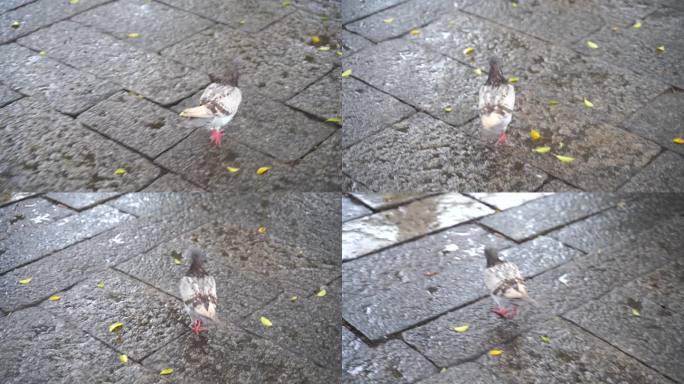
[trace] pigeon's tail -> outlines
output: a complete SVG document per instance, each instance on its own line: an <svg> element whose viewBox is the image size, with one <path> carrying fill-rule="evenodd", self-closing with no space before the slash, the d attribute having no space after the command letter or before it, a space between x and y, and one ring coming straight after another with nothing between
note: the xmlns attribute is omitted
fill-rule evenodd
<svg viewBox="0 0 684 384"><path fill-rule="evenodd" d="M205 118L214 117L210 109L205 106L201 105L200 106L188 108L182 111L180 114L181 117Z"/></svg>

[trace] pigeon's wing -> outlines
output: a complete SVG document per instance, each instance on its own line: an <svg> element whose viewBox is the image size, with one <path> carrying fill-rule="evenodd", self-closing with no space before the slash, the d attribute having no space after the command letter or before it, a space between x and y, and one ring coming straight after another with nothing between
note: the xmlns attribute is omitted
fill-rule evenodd
<svg viewBox="0 0 684 384"><path fill-rule="evenodd" d="M515 91L513 85L508 84L497 86L493 86L485 85L480 88L478 104L478 109L481 115L487 114L493 112L502 113L510 113L513 111L515 100Z"/></svg>
<svg viewBox="0 0 684 384"><path fill-rule="evenodd" d="M188 309L199 315L207 318L214 319L216 315L216 309L217 301L215 280L212 276L206 275L201 277L185 276L181 279L179 287L181 298Z"/></svg>
<svg viewBox="0 0 684 384"><path fill-rule="evenodd" d="M241 102L242 97L240 89L234 86L216 83L212 83L204 91L200 98L200 104L206 107L215 115L232 115L236 113Z"/></svg>
<svg viewBox="0 0 684 384"><path fill-rule="evenodd" d="M488 290L496 294L498 290L502 292L506 289L502 290L503 286L511 282L521 283L523 282L523 278L519 270L515 264L509 262L505 262L493 266L486 269L484 275L485 284Z"/></svg>

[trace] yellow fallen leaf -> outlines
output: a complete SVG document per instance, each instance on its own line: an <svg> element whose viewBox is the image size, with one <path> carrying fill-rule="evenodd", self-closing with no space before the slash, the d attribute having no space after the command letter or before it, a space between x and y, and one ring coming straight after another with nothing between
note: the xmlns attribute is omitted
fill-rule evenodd
<svg viewBox="0 0 684 384"><path fill-rule="evenodd" d="M79 3L79 0L69 0L69 4L74 5Z"/></svg>
<svg viewBox="0 0 684 384"><path fill-rule="evenodd" d="M515 76L511 76L508 80L508 81L510 84L514 84L518 82L519 81L519 77Z"/></svg>
<svg viewBox="0 0 684 384"><path fill-rule="evenodd" d="M450 106L446 106L445 108L444 106L444 111L448 113L452 112L453 110L454 109Z"/></svg>
<svg viewBox="0 0 684 384"><path fill-rule="evenodd" d="M19 280L19 284L23 285L27 285L28 284L32 281L32 277L27 277L29 278L25 278L21 280Z"/></svg>
<svg viewBox="0 0 684 384"><path fill-rule="evenodd" d="M673 138L673 143L681 145L682 144L684 144L684 138L678 137L674 139Z"/></svg>
<svg viewBox="0 0 684 384"><path fill-rule="evenodd" d="M640 317L640 310L636 308L631 308L631 312L634 317Z"/></svg>
<svg viewBox="0 0 684 384"><path fill-rule="evenodd" d="M62 297L58 295L54 295L49 298L50 301L59 301L61 298Z"/></svg>
<svg viewBox="0 0 684 384"><path fill-rule="evenodd" d="M586 43L587 47L592 48L590 49L595 49L599 48L599 45L596 43L590 40L589 39Z"/></svg>
<svg viewBox="0 0 684 384"><path fill-rule="evenodd" d="M410 35L413 36L417 36L422 32L418 29L414 29L410 31Z"/></svg>
<svg viewBox="0 0 684 384"><path fill-rule="evenodd" d="M282 2L282 6L285 7L289 6L291 3L291 1L289 0L285 0Z"/></svg>
<svg viewBox="0 0 684 384"><path fill-rule="evenodd" d="M500 356L503 352L502 350L498 349L493 349L489 351L488 354L493 357Z"/></svg>
<svg viewBox="0 0 684 384"><path fill-rule="evenodd" d="M469 325L463 325L461 326L453 327L453 329L455 332L462 333L466 332L469 328Z"/></svg>
<svg viewBox="0 0 684 384"><path fill-rule="evenodd" d="M327 290L323 288L321 288L319 292L315 295L318 297L323 297L327 295Z"/></svg>
<svg viewBox="0 0 684 384"><path fill-rule="evenodd" d="M342 56L343 54L343 52L341 51L337 51L334 53L338 56Z"/></svg>
<svg viewBox="0 0 684 384"><path fill-rule="evenodd" d="M389 24L393 22L395 20L394 17L390 17L385 19L382 21L386 24Z"/></svg>
<svg viewBox="0 0 684 384"><path fill-rule="evenodd" d="M533 149L533 151L538 153L543 154L547 153L551 151L551 148L547 146L541 146L543 147L538 147Z"/></svg>
<svg viewBox="0 0 684 384"><path fill-rule="evenodd" d="M329 51L330 49L330 47L328 46L321 46L317 49L320 51Z"/></svg>
<svg viewBox="0 0 684 384"><path fill-rule="evenodd" d="M555 100L550 100L548 103L549 106L555 106L559 104L559 101Z"/></svg>
<svg viewBox="0 0 684 384"><path fill-rule="evenodd" d="M542 342L547 343L545 344L549 344L551 340L548 336L544 335L542 335L541 338Z"/></svg>
<svg viewBox="0 0 684 384"><path fill-rule="evenodd" d="M288 299L292 302L294 302L298 300L298 296L293 296Z"/></svg>
<svg viewBox="0 0 684 384"><path fill-rule="evenodd" d="M589 100L585 98L584 98L583 102L585 107L589 108L593 108L594 107L593 103Z"/></svg>
<svg viewBox="0 0 684 384"><path fill-rule="evenodd" d="M559 149L562 149L564 147L564 143L562 142L560 142L559 145Z"/></svg>
<svg viewBox="0 0 684 384"><path fill-rule="evenodd" d="M447 372L447 368L443 367L440 371L440 373L444 373Z"/></svg>
<svg viewBox="0 0 684 384"><path fill-rule="evenodd" d="M559 160L564 163L570 163L574 161L575 160L573 157L558 155L553 155Z"/></svg>
<svg viewBox="0 0 684 384"><path fill-rule="evenodd" d="M239 25L245 25L246 21L245 19L241 19L239 22Z"/></svg>
<svg viewBox="0 0 684 384"><path fill-rule="evenodd" d="M119 329L123 326L123 323L119 322L115 322L109 326L109 331L112 332L113 332Z"/></svg>
<svg viewBox="0 0 684 384"><path fill-rule="evenodd" d="M536 141L540 139L541 137L541 135L539 131L535 130L531 130L530 132L530 136L533 141Z"/></svg>
<svg viewBox="0 0 684 384"><path fill-rule="evenodd" d="M233 167L227 167L226 170L230 173L235 173L239 171L240 169L241 168Z"/></svg>
<svg viewBox="0 0 684 384"><path fill-rule="evenodd" d="M261 324L266 327L270 327L272 326L272 322L267 318L263 316L261 316L260 319Z"/></svg>
<svg viewBox="0 0 684 384"><path fill-rule="evenodd" d="M267 230L265 226L260 226L257 230L258 233L262 234L266 233Z"/></svg>
<svg viewBox="0 0 684 384"><path fill-rule="evenodd" d="M128 33L127 36L129 38L139 38L141 35L140 34L136 32L131 32L133 33Z"/></svg>
<svg viewBox="0 0 684 384"><path fill-rule="evenodd" d="M21 23L19 21L15 20L16 21L12 21L10 25L13 29L16 29L20 27L21 25Z"/></svg>
<svg viewBox="0 0 684 384"><path fill-rule="evenodd" d="M656 48L656 52L659 53L664 53L666 50L665 46L659 46Z"/></svg>
<svg viewBox="0 0 684 384"><path fill-rule="evenodd" d="M44 57L48 56L47 55L47 52L43 50L39 52L39 56Z"/></svg>
<svg viewBox="0 0 684 384"><path fill-rule="evenodd" d="M127 363L128 362L128 358L127 355L123 354L121 355L119 355L119 361L123 364Z"/></svg>
<svg viewBox="0 0 684 384"><path fill-rule="evenodd" d="M339 117L332 117L327 119L326 118L326 122L339 123L341 122L341 118Z"/></svg>
<svg viewBox="0 0 684 384"><path fill-rule="evenodd" d="M160 375L169 375L173 373L175 371L171 368L165 368L160 371Z"/></svg>
<svg viewBox="0 0 684 384"><path fill-rule="evenodd" d="M341 77L345 77L343 78L349 77L352 73L352 69L349 69L345 70L345 71L341 73Z"/></svg>
<svg viewBox="0 0 684 384"><path fill-rule="evenodd" d="M268 172L271 168L270 166L264 166L266 167L261 167L257 169L256 174L258 175L262 175Z"/></svg>
<svg viewBox="0 0 684 384"><path fill-rule="evenodd" d="M104 282L101 281L97 283L96 286L98 288L103 288L105 287Z"/></svg>
<svg viewBox="0 0 684 384"><path fill-rule="evenodd" d="M321 40L319 36L312 36L311 39L311 43L314 44L319 44Z"/></svg>
<svg viewBox="0 0 684 384"><path fill-rule="evenodd" d="M468 47L464 49L463 53L467 56L471 55L475 52L475 48L471 47Z"/></svg>
<svg viewBox="0 0 684 384"><path fill-rule="evenodd" d="M114 173L117 175L122 175L127 173L126 169L122 168L117 168Z"/></svg>
<svg viewBox="0 0 684 384"><path fill-rule="evenodd" d="M517 8L518 6L518 5L517 1L511 1L511 5L513 8Z"/></svg>
<svg viewBox="0 0 684 384"><path fill-rule="evenodd" d="M448 27L450 28L454 26L455 26L456 22L455 24L455 21L451 20L449 21L448 22Z"/></svg>
<svg viewBox="0 0 684 384"><path fill-rule="evenodd" d="M182 263L182 260L178 258L173 258L174 262L174 264L179 265L183 264Z"/></svg>
<svg viewBox="0 0 684 384"><path fill-rule="evenodd" d="M641 23L640 21L636 21L633 25L632 28L636 29L640 29L642 24Z"/></svg>
<svg viewBox="0 0 684 384"><path fill-rule="evenodd" d="M480 76L482 75L482 71L481 68L477 68L473 70L473 72L476 76Z"/></svg>

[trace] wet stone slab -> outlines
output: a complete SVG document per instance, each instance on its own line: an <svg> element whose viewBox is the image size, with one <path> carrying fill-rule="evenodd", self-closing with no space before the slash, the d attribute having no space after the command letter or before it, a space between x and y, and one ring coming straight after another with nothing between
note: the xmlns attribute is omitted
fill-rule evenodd
<svg viewBox="0 0 684 384"><path fill-rule="evenodd" d="M353 193L353 196L367 206L376 211L378 211L393 208L423 198L430 196L426 194L408 193L386 193L382 194L376 193Z"/></svg>
<svg viewBox="0 0 684 384"><path fill-rule="evenodd" d="M681 313L675 313L643 297L648 291L638 290L629 295L622 292L625 287L620 287L600 299L591 301L563 316L630 355L668 376L680 381L684 378L684 372L680 364L669 357L681 353L681 346L684 341L684 326L680 320ZM640 312L640 316L633 316L632 309L635 305Z"/></svg>
<svg viewBox="0 0 684 384"><path fill-rule="evenodd" d="M180 300L164 294L153 288L118 272L109 270L100 274L95 274L67 291L61 293L60 301L46 301L42 307L59 317L67 319L76 326L103 341L120 352L136 360L140 360L155 350L175 339L187 330L185 322L186 315ZM124 324L118 331L110 332L108 327L117 321ZM104 282L104 288L96 288L97 282Z"/></svg>
<svg viewBox="0 0 684 384"><path fill-rule="evenodd" d="M106 2L108 0L83 0L73 4L66 2L60 2L56 4L50 0L39 0L22 7L0 15L0 25L5 27L1 29L0 36L0 44L15 40L19 37L26 35L41 28L70 17L78 13ZM18 21L20 26L16 28L9 27L14 21Z"/></svg>
<svg viewBox="0 0 684 384"><path fill-rule="evenodd" d="M75 69L52 59L51 54L46 52L46 57L41 56L35 52L16 44L0 45L0 54L5 58L0 65L0 71L4 76L4 81L14 89L28 95L41 98L49 105L60 112L73 115L79 114L115 92L119 87L108 81L98 78L93 74Z"/></svg>
<svg viewBox="0 0 684 384"><path fill-rule="evenodd" d="M358 219L345 222L342 227L342 254L343 260L350 260L410 239L493 213L491 209L465 196L454 193L450 193L425 199L408 204L395 209L385 211Z"/></svg>
<svg viewBox="0 0 684 384"><path fill-rule="evenodd" d="M342 8L342 19L344 23L346 23L363 17L398 4L402 2L402 0L381 0L373 1L353 0L344 4Z"/></svg>
<svg viewBox="0 0 684 384"><path fill-rule="evenodd" d="M61 219L73 214L75 212L65 207L56 205L42 198L30 198L7 206L0 209L0 240L10 238L14 232L23 232L25 228L30 228L34 229L43 226L49 225Z"/></svg>
<svg viewBox="0 0 684 384"><path fill-rule="evenodd" d="M16 232L11 236L0 241L0 247L3 251L0 261L0 272L4 273L53 252L64 248L72 244L94 236L132 219L131 216L107 206L101 206L85 212L60 219L49 225L38 227L28 227L24 230Z"/></svg>
<svg viewBox="0 0 684 384"><path fill-rule="evenodd" d="M666 148L681 155L684 155L684 145L675 144L672 140L678 137L684 138L684 130L679 125L681 120L684 119L684 92L674 91L663 93L621 125L623 128L629 131L652 140Z"/></svg>
<svg viewBox="0 0 684 384"><path fill-rule="evenodd" d="M4 191L0 193L0 206L6 206L19 201L38 195L38 193L34 192L18 192Z"/></svg>
<svg viewBox="0 0 684 384"><path fill-rule="evenodd" d="M352 69L354 76L385 92L450 124L460 125L477 116L476 105L477 95L482 79L472 75L472 69L454 60L409 41L399 39L388 41L366 49L346 59L344 67ZM447 112L443 109L452 106L452 112ZM452 91L459 88L457 94Z"/></svg>
<svg viewBox="0 0 684 384"><path fill-rule="evenodd" d="M500 357L481 356L477 361L498 376L519 383L555 382L580 383L613 382L643 382L668 384L672 382L653 370L595 337L591 336L573 325L559 319L551 319L517 338L509 344L499 347L504 351ZM541 336L548 336L552 341L548 345L542 342Z"/></svg>
<svg viewBox="0 0 684 384"><path fill-rule="evenodd" d="M156 180L151 184L145 188L142 192L202 192L203 189L187 181L178 175L171 173L167 173Z"/></svg>
<svg viewBox="0 0 684 384"><path fill-rule="evenodd" d="M652 195L637 195L635 199L618 203L618 206L594 216L562 228L549 234L549 236L556 238L564 243L585 251L595 251L622 241L639 241L640 233L658 226L659 222L684 211L684 202L679 194L664 194Z"/></svg>
<svg viewBox="0 0 684 384"><path fill-rule="evenodd" d="M435 373L436 369L428 360L399 340L392 340L375 347L369 347L346 328L342 326L342 382L346 384L358 384L371 382L378 383L411 383Z"/></svg>
<svg viewBox="0 0 684 384"><path fill-rule="evenodd" d="M450 367L445 371L421 381L417 384L449 384L457 382L461 382L473 384L480 384L499 383L504 382L490 371L477 363L470 362L454 367Z"/></svg>
<svg viewBox="0 0 684 384"><path fill-rule="evenodd" d="M346 30L342 30L342 45L344 57L348 56L373 44L373 43L369 41L363 37L357 34L352 33Z"/></svg>
<svg viewBox="0 0 684 384"><path fill-rule="evenodd" d="M344 197L342 200L342 221L346 221L350 220L371 214L374 211L372 211L363 205L352 199L348 197Z"/></svg>
<svg viewBox="0 0 684 384"><path fill-rule="evenodd" d="M84 70L121 85L162 105L172 104L192 94L210 82L205 74L158 55L130 45L128 42L119 40L90 27L86 27L70 21L64 21L20 39L20 43L38 51L45 50L52 56L76 68Z"/></svg>
<svg viewBox="0 0 684 384"><path fill-rule="evenodd" d="M367 85L353 78L344 78L342 84L343 93L341 97L343 126L342 131L343 147L348 147L378 132L396 122L401 120L414 113L415 109L389 95ZM383 108L378 108L379 104Z"/></svg>
<svg viewBox="0 0 684 384"><path fill-rule="evenodd" d="M178 42L214 24L213 22L190 13L181 11L156 2L141 0L119 0L80 14L71 20L106 32L137 46L153 51L158 51L170 45ZM129 33L137 33L141 36L135 38L128 38Z"/></svg>
<svg viewBox="0 0 684 384"><path fill-rule="evenodd" d="M630 180L620 187L619 191L630 192L684 192L684 168L682 167L683 157L671 151L666 151L662 153L635 175Z"/></svg>
<svg viewBox="0 0 684 384"><path fill-rule="evenodd" d="M564 193L553 195L482 219L481 223L517 241L523 240L548 231L555 228L598 212L615 205L621 200L618 195L579 193Z"/></svg>
<svg viewBox="0 0 684 384"><path fill-rule="evenodd" d="M0 123L9 134L0 137L0 147L5 148L12 148L12 151L3 151L0 157L0 171L2 178L12 189L37 191L72 190L113 190L122 191L139 189L159 174L159 169L145 159L89 130L70 118L53 111L46 105L32 98L25 98L5 107L0 117ZM113 172L120 167L126 169L127 173L123 175L117 175Z"/></svg>
<svg viewBox="0 0 684 384"><path fill-rule="evenodd" d="M214 201L210 196L217 197L210 194L205 195L197 193L158 193L138 192L126 194L114 200L111 200L106 204L122 211L138 217L150 216L154 214L164 213L181 210L190 205L202 202L203 200ZM245 209L240 204L236 204L235 198L231 196L225 196L224 201L232 205L236 211ZM244 195L246 199L250 195Z"/></svg>
<svg viewBox="0 0 684 384"><path fill-rule="evenodd" d="M149 101L125 92L120 92L113 95L82 114L76 119L83 124L152 158L157 156L183 139L191 133L191 129L182 125L182 118L175 114Z"/></svg>
<svg viewBox="0 0 684 384"><path fill-rule="evenodd" d="M17 8L27 4L34 1L35 0L7 0L0 4L0 13L3 13Z"/></svg>
<svg viewBox="0 0 684 384"><path fill-rule="evenodd" d="M74 192L51 192L46 195L49 199L54 200L64 205L76 210L82 210L93 206L102 202L113 198L120 194L116 192L102 192L96 193Z"/></svg>
<svg viewBox="0 0 684 384"><path fill-rule="evenodd" d="M4 343L0 353L3 363L0 367L0 375L5 383L16 384L30 382L50 382L54 383L91 382L123 383L136 381L142 373L141 366L130 361L126 366L119 363L117 353L100 342L62 319L53 315L41 308L32 308L15 312L11 316L0 318L0 339Z"/></svg>
<svg viewBox="0 0 684 384"><path fill-rule="evenodd" d="M500 193L476 193L468 194L472 197L494 207L499 210L504 210L522 205L526 203L550 195L547 193L515 193L504 192Z"/></svg>
<svg viewBox="0 0 684 384"><path fill-rule="evenodd" d="M343 170L355 179L375 190L418 191L441 191L448 190L471 191L530 191L539 188L548 177L545 173L511 156L509 148L492 149L481 144L478 133L479 121L472 122L463 127L455 128L424 113L418 113L388 129L367 138L347 150L343 159Z"/></svg>
<svg viewBox="0 0 684 384"><path fill-rule="evenodd" d="M310 86L299 94L286 102L288 105L323 119L328 119L334 117L340 117L340 82L336 72L334 71L329 74Z"/></svg>
<svg viewBox="0 0 684 384"><path fill-rule="evenodd" d="M557 192L555 193L564 192L581 192L581 190L565 182L558 179L554 179L544 184L540 192Z"/></svg>
<svg viewBox="0 0 684 384"><path fill-rule="evenodd" d="M331 50L324 52L331 56L335 56L340 47L340 38L341 26L339 20L336 20L334 15L325 15L317 16L305 11L297 10L260 32L259 35L264 36L279 36L279 38L286 37L307 44L311 44L318 47L327 46ZM319 43L313 44L311 40L312 36L317 36L321 39ZM317 4L316 0L309 0L306 4Z"/></svg>
<svg viewBox="0 0 684 384"><path fill-rule="evenodd" d="M341 136L339 128L333 134L295 165L292 177L283 180L286 190L291 191L312 192L310 191L323 192L338 192L342 190L341 184L342 182L340 144Z"/></svg>
<svg viewBox="0 0 684 384"><path fill-rule="evenodd" d="M656 313L661 314L669 312L674 312L680 314L684 311L684 294L681 289L681 282L684 281L684 263L680 258L674 262L666 265L649 274L642 276L626 285L619 288L619 292L625 297L630 297L637 301L640 300L647 300L661 306Z"/></svg>
<svg viewBox="0 0 684 384"><path fill-rule="evenodd" d="M0 85L0 108L3 107L8 104L23 97L22 95L14 91L8 87L4 85Z"/></svg>
<svg viewBox="0 0 684 384"><path fill-rule="evenodd" d="M198 336L189 334L174 341L145 359L142 364L150 368L155 372L147 377L151 383L159 380L158 372L165 368L174 368L172 379L185 382L223 383L227 382L244 384L251 383L333 383L339 381L339 371L321 368L303 357L286 350L267 340L246 332L229 322L224 322L220 327Z"/></svg>
<svg viewBox="0 0 684 384"><path fill-rule="evenodd" d="M201 33L163 50L162 55L210 73L222 74L226 69L226 63L230 63L235 59L240 60L240 88L253 88L272 98L284 101L295 95L333 69L333 57L327 52L322 52L310 45L286 38L280 39L268 39L252 34L220 27L216 27Z"/></svg>

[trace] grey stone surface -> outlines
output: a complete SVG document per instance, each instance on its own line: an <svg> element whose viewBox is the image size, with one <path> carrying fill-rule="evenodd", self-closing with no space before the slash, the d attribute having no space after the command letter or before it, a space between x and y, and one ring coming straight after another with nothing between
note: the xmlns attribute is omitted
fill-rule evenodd
<svg viewBox="0 0 684 384"><path fill-rule="evenodd" d="M0 240L8 238L16 231L22 230L25 228L34 228L52 223L62 218L72 215L75 212L65 207L56 205L42 198L29 198L8 206L0 208Z"/></svg>
<svg viewBox="0 0 684 384"><path fill-rule="evenodd" d="M342 197L342 221L346 221L364 216L372 213L372 211L365 206L359 203L353 199L349 197Z"/></svg>
<svg viewBox="0 0 684 384"><path fill-rule="evenodd" d="M339 78L334 71L329 74L310 86L299 94L286 102L291 106L323 119L327 119L335 117L340 117L340 109L341 89Z"/></svg>
<svg viewBox="0 0 684 384"><path fill-rule="evenodd" d="M343 124L342 133L343 141L342 145L346 148L383 129L396 122L405 118L415 112L415 109L387 94L379 91L353 78L343 79L341 101Z"/></svg>
<svg viewBox="0 0 684 384"><path fill-rule="evenodd" d="M0 84L0 108L22 97L22 95L14 91L8 87L2 84Z"/></svg>
<svg viewBox="0 0 684 384"><path fill-rule="evenodd" d="M342 331L342 382L350 384L371 382L376 383L410 383L435 373L436 369L428 360L399 340L392 340L374 348L369 347L352 333L343 326Z"/></svg>
<svg viewBox="0 0 684 384"><path fill-rule="evenodd" d="M549 195L548 193L518 193L503 192L499 193L473 193L469 195L476 199L493 206L499 210L504 210L522 205L526 203Z"/></svg>
<svg viewBox="0 0 684 384"><path fill-rule="evenodd" d="M43 308L60 317L66 319L80 329L87 332L122 353L137 361L141 360L146 356L188 331L185 322L186 316L181 302L121 273L109 270L105 272L93 275L67 291L61 293L59 301L48 301L43 304ZM119 331L109 332L109 326L116 322L124 323ZM99 281L104 282L105 288L96 288Z"/></svg>
<svg viewBox="0 0 684 384"><path fill-rule="evenodd" d="M343 57L351 55L351 54L373 44L373 43L361 36L350 32L346 30L342 30L342 44L344 55Z"/></svg>
<svg viewBox="0 0 684 384"><path fill-rule="evenodd" d="M249 32L256 32L263 29L272 23L295 11L294 7L285 5L281 1L269 0L254 2L247 2L240 0L164 0L163 2L168 4L219 22L226 24L232 28L239 29Z"/></svg>
<svg viewBox="0 0 684 384"><path fill-rule="evenodd" d="M517 241L523 240L543 233L555 228L593 214L617 204L620 199L617 195L605 194L569 193L562 193L546 197L512 209L484 218L479 222Z"/></svg>
<svg viewBox="0 0 684 384"><path fill-rule="evenodd" d="M328 52L322 52L310 45L286 38L282 39L268 39L252 34L220 27L216 27L203 32L163 50L162 55L210 73L224 73L225 65L237 58L241 63L239 85L243 88L253 88L272 98L280 100L287 100L331 70L333 58Z"/></svg>
<svg viewBox="0 0 684 384"><path fill-rule="evenodd" d="M684 117L684 92L672 91L660 95L650 103L635 114L626 121L621 124L625 129L641 136L655 141L662 146L674 152L684 155L684 145L674 143L673 139L678 138L684 138L684 130L679 126L680 122Z"/></svg>
<svg viewBox="0 0 684 384"><path fill-rule="evenodd" d="M38 193L34 192L22 192L2 191L0 194L0 206L5 206L15 202L19 201L38 195Z"/></svg>
<svg viewBox="0 0 684 384"><path fill-rule="evenodd" d="M355 0L344 2L342 9L342 20L346 23L363 17L381 10L403 2L403 0L379 0L375 1Z"/></svg>
<svg viewBox="0 0 684 384"><path fill-rule="evenodd" d="M658 314L671 312L680 313L684 310L684 294L681 289L680 285L684 274L684 267L681 259L677 259L676 261L654 271L631 282L615 291L626 297L647 300L660 306ZM645 316L650 315L645 312Z"/></svg>
<svg viewBox="0 0 684 384"><path fill-rule="evenodd" d="M342 190L341 160L340 139L341 135L339 129L327 139L315 148L294 166L294 174L287 179L283 180L283 184L287 190L297 190L305 192L309 191L324 192L338 192Z"/></svg>
<svg viewBox="0 0 684 384"><path fill-rule="evenodd" d="M541 192L581 192L581 190L558 179L554 179L543 185Z"/></svg>
<svg viewBox="0 0 684 384"><path fill-rule="evenodd" d="M32 2L36 0L7 0L0 4L0 13L3 13L17 8Z"/></svg>
<svg viewBox="0 0 684 384"><path fill-rule="evenodd" d="M212 194L203 195L198 193L167 193L169 192L157 193L140 192L138 193L128 193L116 199L108 201L107 205L111 206L123 212L139 217L148 216L160 212L167 212L180 210L187 205L201 202L206 197L212 196ZM235 203L235 198L227 198L225 202Z"/></svg>
<svg viewBox="0 0 684 384"><path fill-rule="evenodd" d="M110 349L91 336L77 329L73 324L53 315L41 308L30 308L0 319L0 339L4 343L0 353L3 363L0 367L0 375L5 383L47 382L58 383L90 382L127 383L136 381L141 375L143 370L139 365L131 361L126 366L119 363L116 352Z"/></svg>
<svg viewBox="0 0 684 384"><path fill-rule="evenodd" d="M44 50L57 59L79 69L84 70L111 81L163 105L172 104L192 94L209 82L208 77L202 73L155 54L136 47L94 29L69 21L64 21L20 39L20 43L36 50Z"/></svg>
<svg viewBox="0 0 684 384"><path fill-rule="evenodd" d="M399 208L385 211L343 223L342 228L342 260L350 260L411 239L493 213L491 209L472 199L455 193L450 193L424 199Z"/></svg>
<svg viewBox="0 0 684 384"><path fill-rule="evenodd" d="M151 184L145 188L142 192L200 192L204 190L187 181L178 175L171 173L167 173L156 180Z"/></svg>
<svg viewBox="0 0 684 384"><path fill-rule="evenodd" d="M135 0L119 0L80 14L72 18L72 20L85 25L97 28L129 43L153 51L158 51L214 24L213 22L190 13L169 7L157 1ZM141 36L135 38L128 38L128 33L137 33Z"/></svg>
<svg viewBox="0 0 684 384"><path fill-rule="evenodd" d="M500 383L505 382L490 371L477 363L469 362L458 366L450 368L445 371L417 383L422 384L448 384L456 382L465 382L473 384L479 384Z"/></svg>
<svg viewBox="0 0 684 384"><path fill-rule="evenodd" d="M3 27L0 31L0 44L15 40L20 37L61 20L65 19L85 10L106 2L108 0L83 0L79 1L74 4L64 1L56 4L49 0L39 0L0 15L0 23ZM18 28L14 28L9 26L16 21L20 23Z"/></svg>
<svg viewBox="0 0 684 384"><path fill-rule="evenodd" d="M339 20L335 19L334 15L330 15L328 11L324 16L313 16L308 12L299 10L291 13L282 19L266 28L262 33L264 35L272 35L281 38L287 37L293 40L318 47L327 46L330 50L322 52L334 58L341 45L340 36L341 26ZM319 43L313 44L311 40L312 36L317 36L321 39ZM306 4L315 4L315 1L309 0Z"/></svg>
<svg viewBox="0 0 684 384"><path fill-rule="evenodd" d="M409 193L384 193L380 194L376 193L354 193L353 196L367 206L376 211L392 208L413 201L430 196L425 194L413 193L407 192Z"/></svg>
<svg viewBox="0 0 684 384"><path fill-rule="evenodd" d="M635 175L618 190L628 192L684 192L684 168L682 168L682 156L670 151L666 151L662 153Z"/></svg>
<svg viewBox="0 0 684 384"><path fill-rule="evenodd" d="M193 131L185 126L181 117L149 101L124 92L118 92L80 115L77 120L87 126L152 158L156 157L189 135Z"/></svg>
<svg viewBox="0 0 684 384"><path fill-rule="evenodd" d="M530 191L539 188L547 178L547 174L512 156L509 148L492 149L481 145L476 132L479 121L472 122L463 127L455 128L424 113L419 113L396 125L364 140L348 149L343 157L343 171L374 190L393 191Z"/></svg>
<svg viewBox="0 0 684 384"><path fill-rule="evenodd" d="M25 94L43 99L52 107L61 112L74 115L82 112L115 92L119 87L108 81L97 78L94 74L78 70L52 59L52 54L46 51L46 57L42 57L37 53L16 44L0 45L0 54L5 58L0 65L0 71L3 75L3 80L11 87Z"/></svg>
<svg viewBox="0 0 684 384"><path fill-rule="evenodd" d="M46 195L47 197L73 209L78 210L82 210L98 204L103 201L111 199L120 194L116 192L111 192L107 193L103 192L98 193L70 192L51 192Z"/></svg>
<svg viewBox="0 0 684 384"><path fill-rule="evenodd" d="M3 183L16 190L48 191L63 190L77 191L100 190L114 190L121 191L138 189L159 175L159 169L145 159L130 151L109 141L85 128L70 118L52 111L43 103L32 98L25 98L5 107L0 117L0 123L8 133L0 138L0 147L5 148L13 148L12 152L2 150L0 171ZM126 168L127 174L117 176L114 172L119 168Z"/></svg>
<svg viewBox="0 0 684 384"><path fill-rule="evenodd" d="M9 237L0 240L0 247L2 251L2 259L0 259L0 272L4 273L73 244L108 230L131 219L131 216L106 206L104 207L97 207L85 212L60 219L51 224L35 228L29 227L22 231L18 231Z"/></svg>

